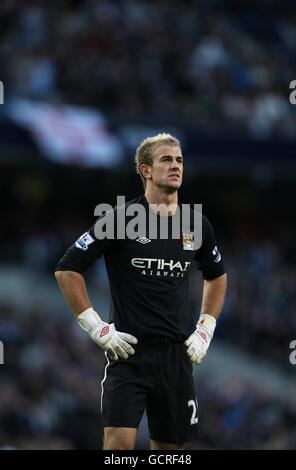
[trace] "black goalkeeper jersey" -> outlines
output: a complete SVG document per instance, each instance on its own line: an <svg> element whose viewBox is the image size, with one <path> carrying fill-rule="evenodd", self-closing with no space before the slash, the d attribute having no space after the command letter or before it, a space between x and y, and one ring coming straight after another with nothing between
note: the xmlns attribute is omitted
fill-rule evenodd
<svg viewBox="0 0 296 470"><path fill-rule="evenodd" d="M111 295L110 322L114 322L116 329L123 332L127 332L139 338L166 337L176 341L184 341L194 330L197 319L190 306L188 288L188 272L191 264L195 262L206 280L211 280L225 273L222 259L217 247L213 228L206 217L202 216L202 242L199 250L189 244L185 246L182 231L179 239L173 239L170 233L168 239L149 239L149 228L147 223L147 235L134 240L117 238L100 240L95 236L95 225L78 239L67 251L57 266L57 270L67 270L77 272L82 274L100 258L104 255L110 286ZM143 204L148 212L150 207L143 195L138 199L127 203L125 207L133 203ZM168 217L168 226L173 218ZM127 224L130 218L126 217ZM194 212L190 210L192 217ZM115 208L114 213L119 209Z"/></svg>

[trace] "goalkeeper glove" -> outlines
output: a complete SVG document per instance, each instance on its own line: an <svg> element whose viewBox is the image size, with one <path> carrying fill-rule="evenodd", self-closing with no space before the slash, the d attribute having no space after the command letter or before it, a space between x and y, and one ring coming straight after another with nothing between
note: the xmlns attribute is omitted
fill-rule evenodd
<svg viewBox="0 0 296 470"><path fill-rule="evenodd" d="M116 360L120 357L127 359L129 355L133 355L135 351L130 344L137 344L138 340L133 336L129 334L121 332L118 332L113 324L109 324L101 320L98 314L90 307L81 313L77 318L79 325L89 334L90 338L104 350L106 351L111 360Z"/></svg>
<svg viewBox="0 0 296 470"><path fill-rule="evenodd" d="M199 365L206 354L211 341L213 336L216 325L216 319L212 316L208 314L201 314L195 330L184 343L187 348L187 354L189 357L191 362Z"/></svg>

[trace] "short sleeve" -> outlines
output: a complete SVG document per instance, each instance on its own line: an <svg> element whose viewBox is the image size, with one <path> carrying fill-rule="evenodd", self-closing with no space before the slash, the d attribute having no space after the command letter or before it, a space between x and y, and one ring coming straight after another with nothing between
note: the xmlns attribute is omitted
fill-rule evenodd
<svg viewBox="0 0 296 470"><path fill-rule="evenodd" d="M115 243L114 239L108 238L98 239L95 234L95 224L88 231L82 234L66 252L57 265L56 271L63 271L68 270L80 273L81 274L85 272L89 268L103 255L114 249Z"/></svg>
<svg viewBox="0 0 296 470"><path fill-rule="evenodd" d="M198 269L201 270L204 279L211 280L224 274L225 272L224 264L219 250L217 244L215 235L214 230L207 218L203 216L203 240L202 244L200 248L196 253L194 258L197 262Z"/></svg>

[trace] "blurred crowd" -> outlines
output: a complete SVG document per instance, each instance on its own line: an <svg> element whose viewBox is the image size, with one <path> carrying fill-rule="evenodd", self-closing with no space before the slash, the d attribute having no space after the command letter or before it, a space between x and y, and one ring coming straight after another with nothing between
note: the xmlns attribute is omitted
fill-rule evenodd
<svg viewBox="0 0 296 470"><path fill-rule="evenodd" d="M4 344L4 359L5 365L1 366L0 437L0 446L24 449L32 448L67 449L79 449L97 448L101 447L101 436L99 408L100 400L100 375L104 359L103 353L92 345L90 341L74 327L75 322L71 319L53 319L47 311L41 309L23 316L23 312L16 310L8 305L1 305L0 336Z"/></svg>
<svg viewBox="0 0 296 470"><path fill-rule="evenodd" d="M0 7L0 76L6 85L7 95L93 106L110 115L119 115L123 118L153 116L184 120L211 128L247 132L256 137L282 136L288 138L295 136L293 108L289 102L289 83L295 79L296 29L296 12L293 0L210 0L162 0L154 3L144 0L63 0L58 2L9 0L2 0Z"/></svg>
<svg viewBox="0 0 296 470"><path fill-rule="evenodd" d="M288 258L285 252L287 248L280 240L267 240L262 241L258 240L246 245L239 243L236 250L231 249L226 255L226 262L229 278L229 289L223 312L221 316L221 328L220 333L223 338L244 348L256 355L261 355L276 361L283 367L289 367L288 357L290 341L295 338L296 326L296 317L294 313L296 296L295 294L296 276L294 260ZM226 246L226 251L230 248Z"/></svg>
<svg viewBox="0 0 296 470"><path fill-rule="evenodd" d="M71 317L53 317L48 308L42 307L28 313L7 304L1 304L0 313L0 337L5 346L5 364L0 366L1 388L0 413L0 449L100 449L102 445L102 430L100 416L100 383L102 379L105 359L102 352L76 324ZM223 389L210 386L206 380L197 380L201 436L199 441L189 445L191 449L223 448L236 449L240 448L255 449L292 449L296 438L295 417L296 410L270 399L260 387L256 388L246 384L238 378L227 384ZM137 444L138 449L148 448L148 440L147 431L142 427Z"/></svg>

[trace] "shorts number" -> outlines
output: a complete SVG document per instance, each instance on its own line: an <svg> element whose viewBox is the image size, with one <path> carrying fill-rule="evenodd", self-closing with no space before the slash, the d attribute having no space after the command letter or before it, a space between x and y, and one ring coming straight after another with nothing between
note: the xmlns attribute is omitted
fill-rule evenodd
<svg viewBox="0 0 296 470"><path fill-rule="evenodd" d="M198 406L197 400L194 400L192 399L188 401L188 407L191 407L192 405L192 413L190 423L192 425L197 424L198 422L197 412Z"/></svg>

